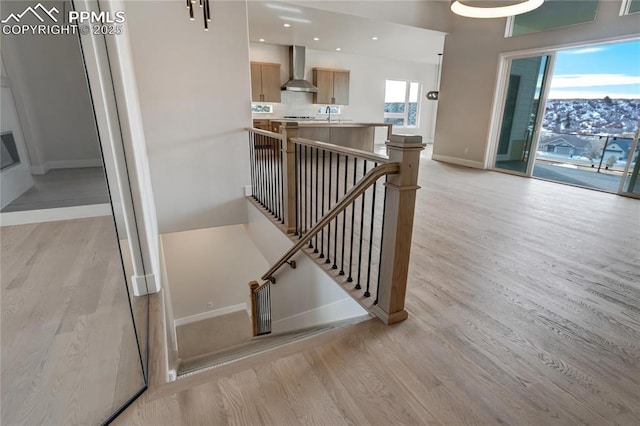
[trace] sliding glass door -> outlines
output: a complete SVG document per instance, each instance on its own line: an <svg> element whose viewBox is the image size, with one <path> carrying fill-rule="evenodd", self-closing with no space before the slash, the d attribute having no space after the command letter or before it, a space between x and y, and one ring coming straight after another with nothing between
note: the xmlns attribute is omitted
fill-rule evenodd
<svg viewBox="0 0 640 426"><path fill-rule="evenodd" d="M526 175L531 174L533 160L535 156L535 148L540 120L544 110L545 91L550 68L551 56L547 55L538 56L511 60L509 76L506 82L506 92L503 103L502 117L498 142L495 159L495 168Z"/></svg>

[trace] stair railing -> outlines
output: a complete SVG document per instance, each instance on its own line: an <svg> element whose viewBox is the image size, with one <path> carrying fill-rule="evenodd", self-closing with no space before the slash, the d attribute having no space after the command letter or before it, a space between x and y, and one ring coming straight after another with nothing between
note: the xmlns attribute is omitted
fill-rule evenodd
<svg viewBox="0 0 640 426"><path fill-rule="evenodd" d="M325 271L341 284L355 283L353 289L363 291L359 293L350 292L355 299L386 323L390 324L408 318L404 306L411 241L420 153L424 149L420 135L392 135L387 144L388 157L332 144L298 138L298 123L291 122L281 126L282 146L280 166L274 168L280 171L282 189L280 193L281 215L275 214L261 202L261 194L252 194L255 201L281 223L295 243L261 278L266 281L260 288L268 287L276 282L276 273L286 262L295 267L292 258L299 251L303 250L317 261L326 265ZM264 155L253 146L251 150L252 185L255 181L260 188L269 187L270 183L260 182L265 177L272 178L272 174L264 172ZM250 134L262 134L256 129L250 129ZM253 318L261 318L258 311ZM250 141L255 145L255 135Z"/></svg>

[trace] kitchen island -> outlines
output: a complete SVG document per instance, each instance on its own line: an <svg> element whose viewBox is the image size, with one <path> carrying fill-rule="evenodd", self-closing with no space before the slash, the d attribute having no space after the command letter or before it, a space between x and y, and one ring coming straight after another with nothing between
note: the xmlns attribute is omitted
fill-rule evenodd
<svg viewBox="0 0 640 426"><path fill-rule="evenodd" d="M271 131L279 133L280 127L283 123L294 121L298 123L299 128L298 133L299 137L338 145L370 152L374 152L374 146L376 138L376 128L384 128L386 132L385 139L390 139L392 126L393 125L385 123L371 123L340 121L333 122L312 120L313 121L303 121L283 119L271 119Z"/></svg>

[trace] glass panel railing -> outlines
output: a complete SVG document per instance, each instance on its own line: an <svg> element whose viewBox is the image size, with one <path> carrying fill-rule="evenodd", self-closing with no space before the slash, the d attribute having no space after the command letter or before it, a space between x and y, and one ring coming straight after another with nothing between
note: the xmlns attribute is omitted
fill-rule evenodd
<svg viewBox="0 0 640 426"><path fill-rule="evenodd" d="M533 176L576 185L612 192L616 193L632 147L632 138L621 136L550 132L541 132L540 139L536 155L536 161Z"/></svg>

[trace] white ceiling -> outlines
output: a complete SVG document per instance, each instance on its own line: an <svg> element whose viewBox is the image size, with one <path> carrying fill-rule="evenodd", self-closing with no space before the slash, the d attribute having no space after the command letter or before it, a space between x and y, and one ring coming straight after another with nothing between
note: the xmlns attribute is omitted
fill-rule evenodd
<svg viewBox="0 0 640 426"><path fill-rule="evenodd" d="M438 64L438 54L442 52L445 33L388 22L378 21L367 18L305 7L295 4L273 1L248 1L249 38L251 42L260 43L260 39L265 39L264 43L283 45L301 45L311 49L330 51L336 52L336 48L340 48L342 53L355 54L434 64ZM284 27L285 23L291 24L289 28ZM372 40L373 36L378 37L376 41ZM314 36L320 40L314 41Z"/></svg>

